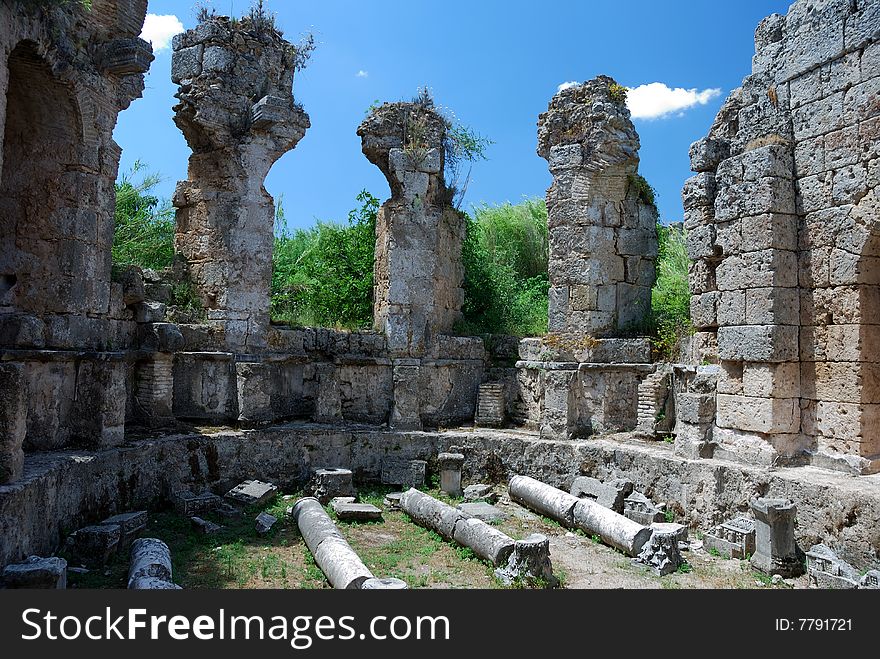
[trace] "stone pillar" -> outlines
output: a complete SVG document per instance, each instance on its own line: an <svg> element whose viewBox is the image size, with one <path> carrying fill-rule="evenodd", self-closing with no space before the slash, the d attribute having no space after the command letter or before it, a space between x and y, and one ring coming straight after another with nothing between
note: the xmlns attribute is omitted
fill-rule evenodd
<svg viewBox="0 0 880 659"><path fill-rule="evenodd" d="M479 426L490 427L500 427L504 425L506 416L506 401L504 384L496 382L480 384L477 405L477 414L475 420L475 424Z"/></svg>
<svg viewBox="0 0 880 659"><path fill-rule="evenodd" d="M246 17L233 23L228 17L212 17L192 30L175 37L171 79L180 86L174 119L193 151L189 164L188 180L179 184L173 200L177 210L176 250L188 263L189 273L210 321L216 321L224 330L227 349L238 351L258 350L266 345L269 321L275 203L262 184L275 161L298 144L311 124L305 112L293 100L292 89L297 50L275 30L255 25Z"/></svg>
<svg viewBox="0 0 880 659"><path fill-rule="evenodd" d="M767 574L779 574L785 577L799 576L804 570L797 548L795 538L795 527L797 508L793 502L786 500L762 498L751 502L750 505L756 520L756 553L750 560L753 567Z"/></svg>
<svg viewBox="0 0 880 659"><path fill-rule="evenodd" d="M463 494L461 483L462 477L462 469L464 461L464 455L459 453L440 453L438 456L438 464L440 471L440 489L451 497L461 497Z"/></svg>
<svg viewBox="0 0 880 659"><path fill-rule="evenodd" d="M650 310L657 252L657 214L651 190L638 175L639 140L626 105L626 90L608 77L600 76L592 81L561 91L552 99L548 111L539 117L538 154L549 162L553 183L547 194L550 234L550 294L549 327L551 333L597 336L606 335L640 322Z"/></svg>
<svg viewBox="0 0 880 659"><path fill-rule="evenodd" d="M385 174L391 189L391 197L380 209L377 219L374 318L375 328L385 333L392 356L422 358L436 335L449 332L461 316L463 269L460 258L465 229L464 217L451 206L451 194L444 182L445 141L448 124L430 103L387 103L374 110L358 129L365 156Z"/></svg>
<svg viewBox="0 0 880 659"><path fill-rule="evenodd" d="M27 389L25 385L23 366L4 362L0 367L0 486L20 480L23 473L24 458L23 445L26 433L27 405L26 401Z"/></svg>

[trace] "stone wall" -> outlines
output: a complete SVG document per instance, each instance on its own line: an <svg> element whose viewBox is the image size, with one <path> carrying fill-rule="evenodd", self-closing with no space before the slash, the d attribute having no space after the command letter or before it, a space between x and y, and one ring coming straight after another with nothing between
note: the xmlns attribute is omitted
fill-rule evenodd
<svg viewBox="0 0 880 659"><path fill-rule="evenodd" d="M869 0L798 0L786 16L772 15L758 25L752 74L728 97L707 137L691 146L691 164L697 175L688 181L683 192L691 267L692 315L702 346L716 345L721 367L718 382L715 442L726 455L763 463L812 463L863 473L880 469L880 445L876 431L880 417L880 390L876 385L880 358L875 341L880 321L880 275L877 190L880 69L880 5Z"/></svg>
<svg viewBox="0 0 880 659"><path fill-rule="evenodd" d="M274 231L274 202L262 184L272 165L301 140L310 124L308 116L293 100L293 81L297 50L272 27L256 24L247 17L235 22L226 17L213 17L174 39L172 78L180 87L174 119L194 153L190 158L188 180L179 184L173 200L177 211L176 250L184 258L209 320L222 327L228 349L256 352L266 346L269 319Z"/></svg>
<svg viewBox="0 0 880 659"><path fill-rule="evenodd" d="M111 446L121 442L126 408L126 370L119 355L107 351L135 348L137 331L132 311L126 308L120 287L110 283L115 191L120 149L111 138L118 114L142 93L145 73L153 58L149 44L138 38L146 12L146 0L95 0L89 12L77 4L39 6L16 1L0 4L0 236L0 357L4 371L0 394L5 406L0 454L0 482L15 480L20 474L19 451L53 449L68 445ZM15 390L22 392L23 402L15 403Z"/></svg>
<svg viewBox="0 0 880 659"><path fill-rule="evenodd" d="M648 188L638 176L639 139L626 106L626 90L608 77L600 76L592 81L562 90L552 99L548 111L539 117L538 154L548 160L553 181L547 195L550 238L550 295L549 328L551 332L595 336L613 335L620 330L638 324L650 310L657 252L657 212Z"/></svg>

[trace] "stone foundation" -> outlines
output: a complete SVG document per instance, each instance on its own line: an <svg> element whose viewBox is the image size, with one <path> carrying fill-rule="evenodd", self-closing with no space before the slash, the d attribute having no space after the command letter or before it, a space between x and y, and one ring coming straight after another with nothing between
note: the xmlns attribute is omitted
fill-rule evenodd
<svg viewBox="0 0 880 659"><path fill-rule="evenodd" d="M589 475L604 481L626 477L653 500L684 516L692 528L706 530L748 510L749 501L759 497L786 498L798 503L797 542L804 550L821 541L862 571L880 566L876 550L880 543L880 476L854 477L810 467L768 470L716 459L689 460L675 455L670 445L639 442L622 435L584 441L549 441L524 431L458 430L443 432L398 432L367 426L325 426L313 424L290 424L259 430L173 435L95 453L66 451L27 455L23 479L0 488L0 564L14 563L34 554L48 555L57 549L66 531L99 521L114 513L154 505L168 505L173 492L208 487L220 494L250 477L273 482L289 490L306 484L314 469L331 464L352 469L358 482L379 482L385 458L433 460L437 454L455 445L465 453L464 482L505 481L512 474L524 474L566 490L576 476Z"/></svg>

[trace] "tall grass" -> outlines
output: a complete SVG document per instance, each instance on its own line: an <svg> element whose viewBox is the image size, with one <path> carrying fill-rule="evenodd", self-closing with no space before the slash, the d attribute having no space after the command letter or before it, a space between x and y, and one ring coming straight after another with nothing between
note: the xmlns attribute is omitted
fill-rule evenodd
<svg viewBox="0 0 880 659"><path fill-rule="evenodd" d="M689 261L686 246L686 233L681 229L658 225L659 250L657 264L657 280L652 292L652 307L650 321L651 335L655 350L661 358L674 361L678 359L682 340L692 332L690 313L690 294L688 280Z"/></svg>
<svg viewBox="0 0 880 659"><path fill-rule="evenodd" d="M457 329L462 334L500 333L524 336L546 334L548 324L548 261L549 249L546 206L543 200L534 199L515 205L507 204L492 207L484 206L475 210L474 218L467 217L467 231L463 249L463 260L465 268L463 320Z"/></svg>

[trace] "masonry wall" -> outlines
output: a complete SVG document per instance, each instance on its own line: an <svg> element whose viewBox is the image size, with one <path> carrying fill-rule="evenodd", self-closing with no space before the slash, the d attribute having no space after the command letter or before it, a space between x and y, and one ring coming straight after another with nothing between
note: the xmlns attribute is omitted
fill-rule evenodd
<svg viewBox="0 0 880 659"><path fill-rule="evenodd" d="M863 473L880 469L878 359L875 339L880 321L880 267L877 234L878 127L880 120L880 4L867 0L798 0L786 16L772 15L758 25L752 74L726 100L707 138L691 147L691 164L697 175L688 181L683 192L691 267L692 313L702 346L716 345L720 363L715 440L725 455L763 463L812 463Z"/></svg>

